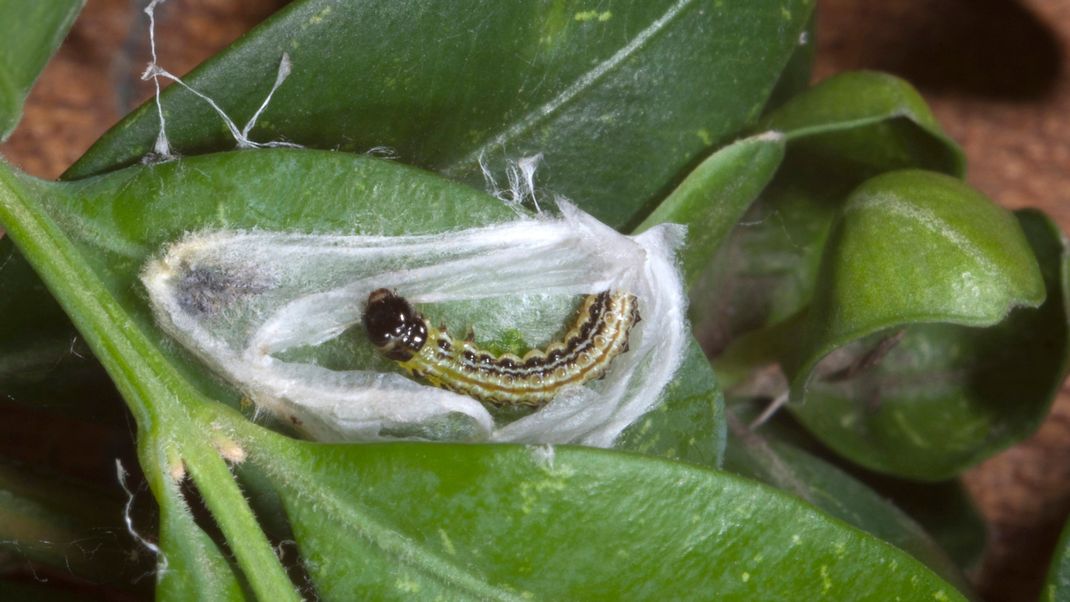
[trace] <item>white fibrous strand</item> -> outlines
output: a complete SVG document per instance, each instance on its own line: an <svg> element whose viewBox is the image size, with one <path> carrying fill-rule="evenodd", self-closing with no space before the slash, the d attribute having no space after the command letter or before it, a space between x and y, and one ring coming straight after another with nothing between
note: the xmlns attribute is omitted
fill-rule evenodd
<svg viewBox="0 0 1070 602"><path fill-rule="evenodd" d="M124 507L123 514L124 523L129 534L133 539L155 556L157 560L156 575L158 580L168 572L168 560L158 545L145 538L134 528L132 514L132 510L135 498L127 483L128 474L118 457L115 461L117 480L127 497L127 501Z"/></svg>
<svg viewBox="0 0 1070 602"><path fill-rule="evenodd" d="M665 223L636 236L624 236L567 202L559 201L561 217L523 217L504 223L436 234L397 237L224 230L193 233L165 248L141 272L157 320L166 331L263 408L317 440L334 441L429 439L539 443L573 443L609 447L624 428L656 405L681 362L687 342L686 301L674 254L684 236L684 227ZM609 290L631 293L638 298L642 320L630 333L629 350L615 359L604 379L563 388L548 404L525 416L495 416L477 400L418 382L379 357L366 339L360 340L362 313L369 292L389 288L421 308L453 303L476 303L495 308L479 318L480 333L516 328L526 337L551 336L565 324L526 324L526 320L545 299L568 299ZM370 358L358 369L328 367L297 352L336 344L348 337ZM522 188L530 177L521 166L518 173Z"/></svg>
<svg viewBox="0 0 1070 602"><path fill-rule="evenodd" d="M508 184L505 189L500 186L484 154L480 154L478 162L487 192L512 208L520 215L524 215L523 204L528 200L536 213L541 213L542 209L539 204L535 186L535 174L544 157L542 152L534 155L521 158L517 160L506 160L505 165L505 174Z"/></svg>
<svg viewBox="0 0 1070 602"><path fill-rule="evenodd" d="M207 103L219 116L234 139L238 148L273 148L278 147L301 148L301 145L283 141L256 142L250 138L250 132L269 104L274 94L292 72L292 65L288 54L282 53L276 73L275 81L259 107L241 130L236 123L219 105L214 99L192 87L179 77L160 66L156 43L156 9L167 0L151 0L143 10L149 20L149 39L151 60L141 75L142 80L152 80L154 85L154 101L156 106L159 124L159 130L154 146L154 154L148 158L154 161L174 159L175 155L166 133L166 120L161 98L161 90L160 78L171 80Z"/></svg>

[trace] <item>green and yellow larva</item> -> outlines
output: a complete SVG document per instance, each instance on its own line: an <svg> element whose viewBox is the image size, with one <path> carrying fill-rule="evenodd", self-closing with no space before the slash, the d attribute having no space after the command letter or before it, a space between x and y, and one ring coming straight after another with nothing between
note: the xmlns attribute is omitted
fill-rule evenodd
<svg viewBox="0 0 1070 602"><path fill-rule="evenodd" d="M561 340L553 341L543 349L532 350L521 357L509 353L497 355L481 349L471 340L456 340L444 330L435 328L402 297L386 289L379 289L369 295L363 318L365 328L370 339L379 351L415 376L433 385L497 406L518 405L537 407L547 404L565 385L580 384L602 377L615 357L628 350L628 338L632 327L640 321L637 297L631 294L606 291L585 297L573 324Z"/></svg>

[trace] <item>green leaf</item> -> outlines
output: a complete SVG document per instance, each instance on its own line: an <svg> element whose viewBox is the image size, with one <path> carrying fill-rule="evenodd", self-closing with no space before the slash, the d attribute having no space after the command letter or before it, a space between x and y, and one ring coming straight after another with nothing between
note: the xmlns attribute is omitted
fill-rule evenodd
<svg viewBox="0 0 1070 602"><path fill-rule="evenodd" d="M803 428L789 412L777 412L758 427L752 429L759 439L786 445L828 464L869 488L880 497L909 515L953 560L962 571L974 570L981 560L987 538L985 522L963 485L957 480L926 482L903 480L866 470L837 455ZM749 425L766 408L769 400L736 398L728 400L730 414ZM734 452L730 451L725 453L727 465Z"/></svg>
<svg viewBox="0 0 1070 602"><path fill-rule="evenodd" d="M734 404L729 411L729 440L725 458L725 469L769 484L810 503L828 514L869 533L909 553L968 596L970 589L964 577L954 563L931 536L908 515L877 493L845 472L770 432L766 426L753 430L747 427L745 422L758 414Z"/></svg>
<svg viewBox="0 0 1070 602"><path fill-rule="evenodd" d="M818 599L884 600L894 593L905 600L962 599L957 592L907 555L814 510L795 499L738 477L651 458L582 448L406 444L343 446L300 443L265 435L249 437L250 459L272 474L312 577L323 599L346 599L356 590L371 598L520 599L704 599L713 591L723 600L779 599Z"/></svg>
<svg viewBox="0 0 1070 602"><path fill-rule="evenodd" d="M901 171L874 178L853 192L827 245L810 317L821 332L822 341L844 341L910 322L949 322L968 325L990 325L1002 320L1015 305L1038 306L1045 298L1044 283L1036 259L1018 223L1010 213L956 179L925 171ZM826 354L834 346L826 345Z"/></svg>
<svg viewBox="0 0 1070 602"><path fill-rule="evenodd" d="M774 175L783 158L785 145L782 136L767 133L738 141L719 150L702 162L636 229L640 232L661 223L676 223L688 226L687 246L680 258L685 282L691 284L708 264L718 248L746 210Z"/></svg>
<svg viewBox="0 0 1070 602"><path fill-rule="evenodd" d="M85 251L84 255L137 323L158 339L158 346L212 397L237 401L237 393L223 389L155 327L137 278L145 262L167 244L189 232L208 228L251 229L329 233L373 232L388 235L440 232L513 219L516 215L501 202L484 193L413 168L364 156L325 152L273 150L217 154L148 167L137 167L82 181L47 185L48 193L43 197ZM681 385L681 397L690 398L701 391L711 403L719 393L708 364L693 361L677 375ZM345 355L348 361L376 365L383 360L358 340L341 350L324 350L324 354ZM474 318L469 324L491 339L497 334L484 328L477 314L453 313L447 307L436 316L444 320ZM479 303L484 313L498 300Z"/></svg>
<svg viewBox="0 0 1070 602"><path fill-rule="evenodd" d="M161 353L142 328L125 312L100 276L89 265L71 240L43 210L37 195L44 195L42 183L17 174L0 161L0 221L83 333L91 348L115 382L138 422L142 464L148 484L160 501L180 474L190 474L225 537L240 544L231 548L254 593L262 599L297 600L293 586L216 449L226 441L210 435L212 419L202 414L222 406L205 399Z"/></svg>
<svg viewBox="0 0 1070 602"><path fill-rule="evenodd" d="M385 146L394 149L402 161L481 185L480 157L498 174L505 160L543 152L545 164L540 181L547 191L567 196L604 222L618 227L630 222L703 155L755 121L810 16L814 0L655 0L639 3L616 0L593 5L575 0L540 2L484 0L449 9L419 1L341 2L334 0L295 1L184 79L189 85L212 98L240 124L252 116L274 81L281 56L289 54L293 74L279 89L251 135L261 141L284 139L311 147L359 151ZM159 126L153 103L147 103L108 132L66 175L77 179L134 163L153 150ZM162 94L169 138L176 151L187 154L234 148L234 140L204 101L175 85Z"/></svg>
<svg viewBox="0 0 1070 602"><path fill-rule="evenodd" d="M32 86L48 61L58 48L84 5L85 0L51 0L44 2L37 0L2 0L0 4L0 141L6 140L21 118L23 104Z"/></svg>
<svg viewBox="0 0 1070 602"><path fill-rule="evenodd" d="M238 394L217 381L155 327L136 276L148 258L187 232L210 228L284 230L293 232L346 233L365 230L385 234L436 232L514 218L511 209L486 194L415 169L368 157L329 152L276 150L215 154L157 165L136 167L70 183L47 183L0 170L0 220L71 317L117 385L138 421L142 464L152 490L164 507L163 552L185 568L173 581L161 580L159 592L213 592L207 597L236 596L235 569L257 597L284 600L294 596L293 587L217 451L241 449L221 425L247 422L205 396L236 402ZM666 402L671 408L711 407L717 421L719 394L707 362L691 360L678 378ZM227 566L203 532L186 517L185 502L172 491L181 475L189 475L234 554L236 569ZM198 558L214 567L204 575L191 574ZM715 422L711 449L720 453ZM700 453L677 445L682 456Z"/></svg>
<svg viewBox="0 0 1070 602"><path fill-rule="evenodd" d="M1068 522L1061 535L1053 555L1051 566L1042 598L1043 602L1067 602L1070 598L1070 522Z"/></svg>
<svg viewBox="0 0 1070 602"><path fill-rule="evenodd" d="M160 510L159 541L164 555L158 566L156 598L160 600L244 600L249 598L235 567L228 562L220 548L196 522L189 508L174 482L167 482L165 494L158 497Z"/></svg>
<svg viewBox="0 0 1070 602"><path fill-rule="evenodd" d="M796 415L823 442L863 466L886 473L927 480L945 479L1031 433L1045 414L1065 371L1067 347L1065 254L1059 232L1038 213L1023 213L1018 219L955 179L927 172L903 171L874 178L855 191L829 240L816 293L798 356L787 361L794 399L807 401L792 408Z"/></svg>
<svg viewBox="0 0 1070 602"><path fill-rule="evenodd" d="M847 170L848 177L863 178L891 169L917 166L961 176L965 166L965 157L961 150L941 129L922 98L907 82L893 76L877 72L858 71L839 74L798 95L762 120L759 129L783 132L789 141L804 142L800 145L812 158L825 158L852 164L854 168Z"/></svg>
<svg viewBox="0 0 1070 602"><path fill-rule="evenodd" d="M899 168L918 167L956 175L962 173L962 151L942 133L920 96L908 83L889 75L869 72L851 72L834 76L795 97L763 119L758 129L783 132L788 150L779 173L728 240L711 269L701 277L691 292L693 320L700 339L708 342L707 349L717 353L745 333L782 323L806 308L813 294L820 257L831 225L851 190L872 176ZM775 357L784 349L775 345L761 355ZM780 339L791 341L797 336L788 334Z"/></svg>
<svg viewBox="0 0 1070 602"><path fill-rule="evenodd" d="M724 400L714 375L703 352L696 342L692 341L679 371L680 376L671 383L664 394L664 402L623 431L613 448L683 461L709 467L720 467L727 439Z"/></svg>

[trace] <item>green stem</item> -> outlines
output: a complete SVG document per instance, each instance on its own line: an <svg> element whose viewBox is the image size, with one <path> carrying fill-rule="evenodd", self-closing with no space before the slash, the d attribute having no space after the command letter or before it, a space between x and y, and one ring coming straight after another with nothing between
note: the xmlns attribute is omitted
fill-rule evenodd
<svg viewBox="0 0 1070 602"><path fill-rule="evenodd" d="M193 449L186 449L186 465L205 503L231 546L237 560L258 599L266 601L283 601L300 599L266 536L224 461L214 450L204 445L200 445Z"/></svg>
<svg viewBox="0 0 1070 602"><path fill-rule="evenodd" d="M208 440L205 427L214 402L205 399L168 362L139 327L135 325L59 226L30 198L20 176L0 158L0 222L72 320L115 383L137 420L140 438L166 459L168 447L182 458L213 515L231 544L240 566L254 592L264 600L296 600L300 599L228 469ZM171 476L155 461L142 466L156 497L165 495L163 480ZM167 439L159 436L157 426L166 424Z"/></svg>

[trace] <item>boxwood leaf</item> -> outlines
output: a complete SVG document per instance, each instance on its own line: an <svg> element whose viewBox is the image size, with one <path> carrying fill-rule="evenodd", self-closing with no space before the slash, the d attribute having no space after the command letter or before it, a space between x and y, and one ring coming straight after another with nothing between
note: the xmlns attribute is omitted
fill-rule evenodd
<svg viewBox="0 0 1070 602"><path fill-rule="evenodd" d="M960 174L964 163L961 150L941 132L924 101L908 83L889 75L871 72L848 72L831 77L788 101L760 121L759 128L782 132L788 145L781 170L730 237L711 270L705 272L692 291L693 313L697 331L709 350L717 354L742 334L783 322L807 307L812 296L821 254L829 228L851 190L870 177L894 169L918 167L955 175ZM781 347L764 354L775 357Z"/></svg>
<svg viewBox="0 0 1070 602"><path fill-rule="evenodd" d="M829 240L799 354L787 360L793 399L806 402L793 407L796 416L828 446L870 469L911 478L944 479L1031 433L1046 412L1065 371L1067 336L1065 258L1060 234L1040 215L1031 211L1015 217L957 180L929 172L901 171L873 178L854 192Z"/></svg>
<svg viewBox="0 0 1070 602"><path fill-rule="evenodd" d="M373 232L388 235L440 232L515 218L513 211L490 195L416 169L370 157L319 151L267 150L210 155L149 167L133 167L103 177L50 185L53 194L46 195L70 232L86 249L86 259L99 271L139 323L160 339L162 347L189 375L216 398L237 401L238 394L219 385L155 328L136 279L145 261L165 245L190 231L208 228L247 229L253 228L322 233ZM716 407L719 391L707 362L692 361L678 376L680 397L693 400L697 394ZM347 349L351 356L369 355L368 350ZM716 424L721 420L717 412L707 418ZM478 320L470 325L483 332Z"/></svg>
<svg viewBox="0 0 1070 602"><path fill-rule="evenodd" d="M85 0L52 0L45 2L34 0L6 0L0 3L0 141L6 140L21 118L24 101L32 86L48 61L58 48L84 5Z"/></svg>
<svg viewBox="0 0 1070 602"><path fill-rule="evenodd" d="M680 375L668 386L663 403L628 427L615 444L614 448L688 462L709 467L720 467L727 439L724 399L712 370L708 369L709 363L697 342L692 341L680 369Z"/></svg>
<svg viewBox="0 0 1070 602"><path fill-rule="evenodd" d="M254 228L309 232L352 232L364 229L386 234L419 233L487 223L513 217L510 209L486 194L419 170L374 158L319 151L272 150L205 155L165 164L135 167L69 183L46 183L0 169L0 220L85 337L87 343L115 381L138 422L141 459L150 487L165 508L164 558L175 552L191 568L193 559L206 554L214 568L204 577L186 575L176 582L160 581L160 593L209 591L232 597L237 590L230 572L174 499L177 480L191 478L235 556L235 566L257 598L294 599L296 592L220 455L233 459L241 457L242 443L228 434L249 424L245 418L209 398L236 401L237 393L224 386L165 337L154 325L136 278L147 258L188 231L209 228ZM681 397L717 402L718 392L707 363L692 361L678 376Z"/></svg>
<svg viewBox="0 0 1070 602"><path fill-rule="evenodd" d="M251 134L257 140L285 139L311 147L363 151L373 147L391 147L402 160L474 183L481 183L480 157L499 174L505 159L542 153L546 161L541 180L548 191L570 197L601 220L617 227L629 222L644 206L667 193L669 184L711 148L755 121L810 17L814 0L655 0L639 3L613 0L594 7L581 1L541 2L486 0L448 8L413 0L351 3L334 0L297 0L186 77L188 84L211 97L241 124L254 114L276 77L276 68L284 52L290 57L292 71ZM134 163L153 149L159 127L151 101L112 128L65 176L82 178ZM233 148L234 140L204 101L174 85L162 97L171 145L184 155Z"/></svg>
<svg viewBox="0 0 1070 602"><path fill-rule="evenodd" d="M949 556L931 536L908 515L882 496L844 471L801 448L778 437L764 425L757 429L748 428L747 422L758 414L750 407L733 404L729 411L729 437L724 466L726 470L764 482L810 503L827 513L892 544L909 553L956 587L966 595L970 595L970 589L964 576Z"/></svg>
<svg viewBox="0 0 1070 602"><path fill-rule="evenodd" d="M799 94L764 118L758 126L759 131L773 130L783 132L789 141L806 140L805 146L810 155L833 157L839 161L851 161L858 167L883 171L889 168L922 165L935 170L961 175L965 167L965 157L957 145L944 134L922 98L907 82L880 72L858 71L838 74ZM855 177L866 177L871 174L856 169L848 171Z"/></svg>
<svg viewBox="0 0 1070 602"><path fill-rule="evenodd" d="M710 262L714 254L739 219L772 178L783 158L785 145L783 136L771 132L740 140L715 152L690 173L684 180L637 228L638 233L660 223L685 224L688 228L687 244L681 258L685 282L691 285Z"/></svg>
<svg viewBox="0 0 1070 602"><path fill-rule="evenodd" d="M906 600L961 599L960 594L904 553L822 514L794 498L741 478L653 458L583 448L409 444L346 446L298 443L271 435L249 439L250 460L272 474L309 571L323 599L345 599L357 590L373 598L520 599L706 599L713 592L723 601L760 598L882 600L894 595Z"/></svg>

